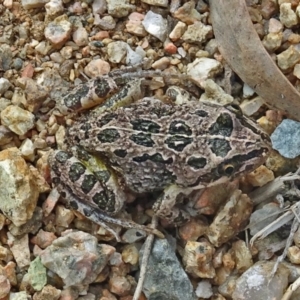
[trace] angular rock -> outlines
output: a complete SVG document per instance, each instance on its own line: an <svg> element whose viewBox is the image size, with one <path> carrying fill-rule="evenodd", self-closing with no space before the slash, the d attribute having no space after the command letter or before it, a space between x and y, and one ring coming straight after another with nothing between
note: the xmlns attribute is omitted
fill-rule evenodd
<svg viewBox="0 0 300 300"><path fill-rule="evenodd" d="M10 148L0 152L0 209L5 216L12 221L15 226L20 226L26 223L32 216L35 209L39 194L39 190L35 180L25 160L21 156L21 154L17 148Z"/></svg>
<svg viewBox="0 0 300 300"><path fill-rule="evenodd" d="M44 266L60 276L66 286L75 286L81 284L89 284L93 282L104 268L111 256L116 250L111 246L103 244L99 245L97 239L91 235L84 232L79 231L69 233L53 241L52 245L46 248L41 254L41 260Z"/></svg>
<svg viewBox="0 0 300 300"><path fill-rule="evenodd" d="M170 245L166 239L156 239L153 245L151 254L148 263L145 281L143 287L143 291L148 299L168 299L179 300L183 299L188 300L196 300L197 298L193 291L193 287L185 272L182 268L175 254L174 250ZM140 265L141 263L142 255L140 255Z"/></svg>
<svg viewBox="0 0 300 300"><path fill-rule="evenodd" d="M281 155L287 158L294 158L300 155L300 122L288 119L284 119L275 130L271 136L272 145L273 149L277 150Z"/></svg>

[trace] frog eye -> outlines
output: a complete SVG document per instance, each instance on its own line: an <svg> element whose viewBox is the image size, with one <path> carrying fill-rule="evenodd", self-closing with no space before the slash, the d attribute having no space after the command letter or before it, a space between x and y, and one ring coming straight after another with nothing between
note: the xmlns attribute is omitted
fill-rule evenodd
<svg viewBox="0 0 300 300"><path fill-rule="evenodd" d="M233 174L234 170L234 166L231 164L227 164L223 166L223 170L226 175L231 176Z"/></svg>

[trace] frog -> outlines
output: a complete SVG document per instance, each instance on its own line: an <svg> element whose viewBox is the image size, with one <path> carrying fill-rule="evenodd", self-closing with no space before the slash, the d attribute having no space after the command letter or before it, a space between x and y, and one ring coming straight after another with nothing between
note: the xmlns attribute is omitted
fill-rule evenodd
<svg viewBox="0 0 300 300"><path fill-rule="evenodd" d="M79 211L114 234L118 240L117 233L106 224L116 224L124 227L141 229L159 236L164 236L156 229L135 223L129 220L122 220L114 217L123 209L127 198L126 190L138 195L160 192L160 195L153 206L154 214L160 218L179 226L187 222L191 216L183 209L177 206L178 199L182 199L182 195L187 196L196 190L226 182L249 173L264 163L270 151L270 138L257 124L234 107L229 106L225 107L215 103L200 102L194 98L178 104L153 97L143 97L140 87L141 79L131 79L126 82L122 90L114 94L118 88L118 81L110 76L104 76L92 80L73 91L63 99L64 110L70 112L70 106L81 109L87 98L98 101L98 107L82 114L66 130L65 143L67 150L56 150L49 155L52 181L63 198L67 199L71 207Z"/></svg>

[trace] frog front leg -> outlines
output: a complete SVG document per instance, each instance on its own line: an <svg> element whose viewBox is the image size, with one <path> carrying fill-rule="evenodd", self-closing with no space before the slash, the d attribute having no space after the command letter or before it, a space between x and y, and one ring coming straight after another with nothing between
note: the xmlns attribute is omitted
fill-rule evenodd
<svg viewBox="0 0 300 300"><path fill-rule="evenodd" d="M164 189L164 190L154 204L153 209L155 213L158 217L167 221L171 223L179 226L189 221L191 216L185 211L181 209L176 206L180 200L184 197L188 196L195 189L189 188L182 188L174 184Z"/></svg>

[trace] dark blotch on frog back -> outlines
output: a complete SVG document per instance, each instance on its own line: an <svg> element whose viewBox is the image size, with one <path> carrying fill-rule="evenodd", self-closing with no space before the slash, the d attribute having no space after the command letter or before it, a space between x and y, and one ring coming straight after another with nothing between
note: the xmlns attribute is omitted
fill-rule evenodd
<svg viewBox="0 0 300 300"><path fill-rule="evenodd" d="M230 137L233 131L233 123L232 119L230 115L226 113L222 113L217 119L215 123L210 127L208 131L210 135L221 135L225 137Z"/></svg>
<svg viewBox="0 0 300 300"><path fill-rule="evenodd" d="M102 143L112 143L117 141L120 137L118 130L109 128L108 128L106 129L105 129L98 134L97 135L97 139Z"/></svg>
<svg viewBox="0 0 300 300"><path fill-rule="evenodd" d="M185 147L193 142L193 138L186 137L186 136L175 135L170 137L165 140L165 144L171 149L175 150L179 152L182 152Z"/></svg>
<svg viewBox="0 0 300 300"><path fill-rule="evenodd" d="M225 157L226 157L228 153L231 149L230 142L223 139L219 139L215 138L216 139L210 139L208 143L211 150L216 156Z"/></svg>
<svg viewBox="0 0 300 300"><path fill-rule="evenodd" d="M156 123L149 120L137 119L133 120L129 122L132 124L134 130L135 130L152 133L159 133L161 127Z"/></svg>
<svg viewBox="0 0 300 300"><path fill-rule="evenodd" d="M86 167L82 164L78 162L74 162L70 167L69 172L68 174L71 181L74 182L76 181L85 173Z"/></svg>
<svg viewBox="0 0 300 300"><path fill-rule="evenodd" d="M97 178L94 175L90 174L86 174L84 177L84 178L81 185L81 190L86 194L88 194L93 188L97 182Z"/></svg>
<svg viewBox="0 0 300 300"><path fill-rule="evenodd" d="M105 212L111 213L115 212L115 196L113 192L108 189L107 190L100 192L96 193L93 197L93 202L103 211L107 211Z"/></svg>
<svg viewBox="0 0 300 300"><path fill-rule="evenodd" d="M176 120L177 121L172 121L169 127L169 132L167 132L171 135L177 134L190 136L191 134L192 136L192 131L190 127L182 121Z"/></svg>
<svg viewBox="0 0 300 300"><path fill-rule="evenodd" d="M129 137L130 141L131 139L135 144L147 147L153 147L155 143L154 142L151 137L151 134L141 133L137 133L139 134L133 134Z"/></svg>
<svg viewBox="0 0 300 300"><path fill-rule="evenodd" d="M187 164L195 169L201 169L206 166L207 162L206 158L202 157L195 157L193 156L188 159Z"/></svg>

